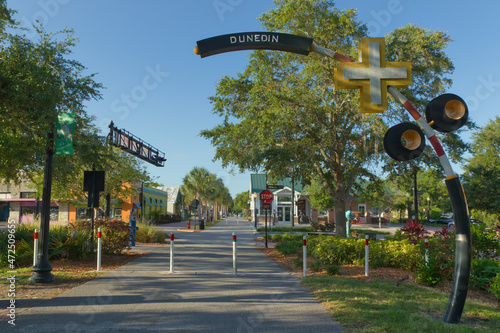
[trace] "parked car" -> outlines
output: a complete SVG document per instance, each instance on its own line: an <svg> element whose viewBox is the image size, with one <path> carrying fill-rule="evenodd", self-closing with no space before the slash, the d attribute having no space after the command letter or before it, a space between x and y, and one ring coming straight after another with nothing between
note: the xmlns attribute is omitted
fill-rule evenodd
<svg viewBox="0 0 500 333"><path fill-rule="evenodd" d="M481 221L476 219L470 218L470 223L473 224L480 224L484 222ZM455 227L455 222L453 221L449 221L451 222L447 222L449 223L447 224L449 229Z"/></svg>

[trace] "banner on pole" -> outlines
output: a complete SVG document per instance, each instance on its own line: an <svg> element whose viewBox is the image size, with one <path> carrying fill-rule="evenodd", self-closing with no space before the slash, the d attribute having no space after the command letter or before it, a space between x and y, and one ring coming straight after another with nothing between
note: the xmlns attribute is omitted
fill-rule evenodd
<svg viewBox="0 0 500 333"><path fill-rule="evenodd" d="M64 114L58 115L58 119L56 127L55 151L55 155L68 155L73 154L73 135L75 115L74 113L66 113Z"/></svg>

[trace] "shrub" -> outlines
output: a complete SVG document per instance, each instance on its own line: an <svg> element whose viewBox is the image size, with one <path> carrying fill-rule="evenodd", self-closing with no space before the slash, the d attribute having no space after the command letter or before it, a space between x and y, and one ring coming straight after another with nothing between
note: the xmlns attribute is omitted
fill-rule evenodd
<svg viewBox="0 0 500 333"><path fill-rule="evenodd" d="M103 253L110 254L119 254L125 249L130 249L129 243L131 235L129 224L123 221L114 219L96 219L94 223L94 234L96 239L98 228L102 228L102 247ZM90 230L90 221L86 220L81 220L70 223L70 230L80 231L81 230Z"/></svg>
<svg viewBox="0 0 500 333"><path fill-rule="evenodd" d="M480 289L487 290L488 284L492 282L493 278L495 278L497 274L500 274L500 262L492 260L486 259L472 259L472 273L470 279L470 284L474 287Z"/></svg>
<svg viewBox="0 0 500 333"><path fill-rule="evenodd" d="M294 234L288 233L286 233L282 235L282 240L283 242L290 241L301 241L303 236L303 235Z"/></svg>
<svg viewBox="0 0 500 333"><path fill-rule="evenodd" d="M439 270L439 266L437 262L435 257L430 257L428 263L422 262L418 265L417 274L417 281L429 286L434 286L441 282L443 278Z"/></svg>
<svg viewBox="0 0 500 333"><path fill-rule="evenodd" d="M147 243L165 243L166 234L163 231L159 230L153 226L141 223L139 223L138 225L137 223L138 230L136 230L136 242Z"/></svg>
<svg viewBox="0 0 500 333"><path fill-rule="evenodd" d="M283 242L277 245L276 245L275 249L284 255L288 255L292 254L297 253L298 249L303 245L299 242L295 241L283 241Z"/></svg>
<svg viewBox="0 0 500 333"><path fill-rule="evenodd" d="M326 265L335 264L339 265L346 264L354 264L361 263L364 259L364 240L360 240L352 238L345 238L337 236L319 236L310 239L308 247L308 251L316 258L320 260Z"/></svg>
<svg viewBox="0 0 500 333"><path fill-rule="evenodd" d="M310 266L312 271L316 272L319 272L323 270L323 265L321 261L317 260L315 261L313 261Z"/></svg>
<svg viewBox="0 0 500 333"><path fill-rule="evenodd" d="M52 250L50 251L49 258L60 259L60 258L71 259L84 259L93 256L94 252L90 242L91 234L90 230L82 230L70 232L69 228L62 229L56 235L56 237L52 237L51 244Z"/></svg>
<svg viewBox="0 0 500 333"><path fill-rule="evenodd" d="M282 234L274 234L272 237L272 241L277 243L282 241Z"/></svg>
<svg viewBox="0 0 500 333"><path fill-rule="evenodd" d="M326 271L328 275L337 275L339 270L339 266L334 264L333 264L326 266Z"/></svg>
<svg viewBox="0 0 500 333"><path fill-rule="evenodd" d="M410 219L409 221L408 219L406 226L401 228L400 231L400 237L408 239L415 244L420 240L426 235L428 234L428 232L424 227L422 224L418 223L417 222Z"/></svg>
<svg viewBox="0 0 500 333"><path fill-rule="evenodd" d="M499 306L500 304L500 273L496 275L496 276L492 281L488 287L488 291L492 293L497 299L498 301Z"/></svg>
<svg viewBox="0 0 500 333"><path fill-rule="evenodd" d="M500 238L497 234L497 231L493 229L486 229L486 225L483 223L478 224L471 224L471 237L473 248L473 258L482 258L491 259L495 258L500 257Z"/></svg>

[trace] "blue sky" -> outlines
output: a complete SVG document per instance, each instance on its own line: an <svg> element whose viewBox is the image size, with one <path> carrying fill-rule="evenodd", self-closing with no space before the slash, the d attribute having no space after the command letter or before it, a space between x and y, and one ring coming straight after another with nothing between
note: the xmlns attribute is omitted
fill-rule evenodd
<svg viewBox="0 0 500 333"><path fill-rule="evenodd" d="M221 121L213 114L208 98L214 94L216 82L224 75L233 75L244 70L247 64L249 51L228 53L202 59L193 52L197 40L227 33L262 30L257 17L275 5L269 0L186 0L182 1L158 0L28 0L16 1L8 0L8 6L18 12L15 18L29 24L37 19L43 22L46 30L54 32L66 27L73 28L80 41L74 49L73 56L88 68L89 73L97 73L96 79L105 86L102 100L88 103L88 112L96 116L98 126L106 133L108 124L112 119L116 126L127 130L165 152L167 160L163 168L148 166L148 171L166 186L181 185L183 177L195 166L205 167L223 180L233 196L249 188L249 174L232 175L217 162L212 161L215 151L209 142L198 136L200 130L211 128ZM342 0L335 3L339 9L358 8L358 17L370 28L370 37L380 37L396 28L412 23L424 28L446 31L454 41L446 51L456 67L450 92L460 95L469 105L470 117L482 126L499 113L500 91L500 69L497 58L500 53L500 43L496 26L500 3L486 0L467 1L393 0L376 1L370 0Z"/></svg>

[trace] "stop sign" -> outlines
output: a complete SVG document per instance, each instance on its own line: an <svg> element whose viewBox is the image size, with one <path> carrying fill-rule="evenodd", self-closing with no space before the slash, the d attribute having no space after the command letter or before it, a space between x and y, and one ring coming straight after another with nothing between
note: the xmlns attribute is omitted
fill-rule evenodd
<svg viewBox="0 0 500 333"><path fill-rule="evenodd" d="M273 195L270 191L266 190L265 190L260 193L260 200L265 203L270 203L273 199Z"/></svg>

